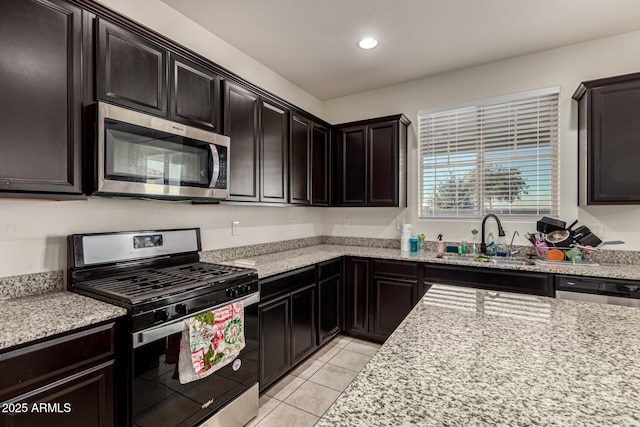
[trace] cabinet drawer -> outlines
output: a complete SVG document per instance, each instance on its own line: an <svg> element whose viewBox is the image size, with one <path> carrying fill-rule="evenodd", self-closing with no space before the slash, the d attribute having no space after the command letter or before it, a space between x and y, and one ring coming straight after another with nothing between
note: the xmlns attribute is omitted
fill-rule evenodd
<svg viewBox="0 0 640 427"><path fill-rule="evenodd" d="M15 391L37 385L42 382L53 380L63 375L68 375L82 367L92 364L107 358L113 358L115 354L115 322L97 327L73 333L55 338L33 345L0 354L0 370L3 374L0 378L0 400L4 400L15 395Z"/></svg>
<svg viewBox="0 0 640 427"><path fill-rule="evenodd" d="M341 258L336 260L333 260L322 263L319 264L318 269L318 279L321 280L332 276L341 274L342 270L342 262Z"/></svg>
<svg viewBox="0 0 640 427"><path fill-rule="evenodd" d="M424 279L425 283L437 283L473 287L483 289L522 293L546 296L553 296L553 280L551 275L540 273L534 273L501 271L496 269L453 266L437 266L426 264L424 272Z"/></svg>
<svg viewBox="0 0 640 427"><path fill-rule="evenodd" d="M296 270L293 272L279 275L260 281L260 296L263 301L291 291L304 286L315 283L315 265Z"/></svg>
<svg viewBox="0 0 640 427"><path fill-rule="evenodd" d="M374 264L374 273L376 276L380 276L409 279L417 279L418 275L418 264L415 262L407 262L387 260L376 260Z"/></svg>

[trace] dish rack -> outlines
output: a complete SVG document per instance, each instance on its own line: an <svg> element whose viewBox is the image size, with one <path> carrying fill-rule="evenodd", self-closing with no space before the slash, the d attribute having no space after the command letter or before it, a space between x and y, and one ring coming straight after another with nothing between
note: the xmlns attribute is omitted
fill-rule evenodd
<svg viewBox="0 0 640 427"><path fill-rule="evenodd" d="M550 246L545 242L540 242L535 245L536 253L538 257L537 263L545 265L555 265L559 264L576 265L578 264L583 265L599 266L591 259L593 252L599 249L591 247L573 244L568 247L556 246ZM547 252L553 249L564 251L565 255L563 260L554 261L547 258ZM569 254L568 257L566 252L579 250L580 257L578 261L574 254Z"/></svg>

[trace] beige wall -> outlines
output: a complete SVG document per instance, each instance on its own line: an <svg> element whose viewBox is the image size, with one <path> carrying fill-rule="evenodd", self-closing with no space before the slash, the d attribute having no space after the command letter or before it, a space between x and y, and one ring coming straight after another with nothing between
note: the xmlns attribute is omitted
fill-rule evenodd
<svg viewBox="0 0 640 427"><path fill-rule="evenodd" d="M324 233L332 235L369 235L377 237L400 237L395 225L398 218L414 225L414 230L425 233L428 240L434 240L438 233L443 233L446 239L457 241L470 238L470 229L479 228L479 221L417 220L417 154L416 150L417 112L421 109L457 104L478 99L560 85L560 138L561 218L568 222L578 219L588 226L601 226L604 231L601 236L606 240L625 240L627 244L617 248L640 250L640 206L607 206L578 208L577 203L577 114L576 103L570 99L580 81L640 71L640 56L635 53L640 45L640 31L484 65L341 98L325 101L323 109L326 121L336 123L402 112L413 121L410 133L408 203L408 209L349 210L331 209L323 213ZM516 229L522 235L527 231L535 231L535 220L504 223L508 235ZM346 217L350 218L350 229L344 229L343 223ZM527 244L521 236L517 242Z"/></svg>

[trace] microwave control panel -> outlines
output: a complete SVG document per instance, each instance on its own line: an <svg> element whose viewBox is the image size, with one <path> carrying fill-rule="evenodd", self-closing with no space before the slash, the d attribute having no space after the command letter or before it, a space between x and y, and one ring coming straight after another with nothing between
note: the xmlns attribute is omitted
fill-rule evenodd
<svg viewBox="0 0 640 427"><path fill-rule="evenodd" d="M228 156L228 148L224 146L218 145L216 143L216 148L218 153L219 167L219 172L217 180L213 188L218 189L222 189L226 190L228 188L227 184Z"/></svg>

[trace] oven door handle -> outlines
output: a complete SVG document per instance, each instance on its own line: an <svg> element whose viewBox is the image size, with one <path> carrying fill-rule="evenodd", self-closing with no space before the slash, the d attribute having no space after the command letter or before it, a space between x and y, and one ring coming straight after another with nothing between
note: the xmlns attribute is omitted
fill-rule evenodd
<svg viewBox="0 0 640 427"><path fill-rule="evenodd" d="M259 292L256 292L251 295L244 298L237 299L215 306L189 314L188 316L158 327L138 332L132 334L133 348L136 348L157 340L183 331L187 327L185 320L200 314L221 308L236 302L242 301L245 307L256 304L260 301L260 296Z"/></svg>

